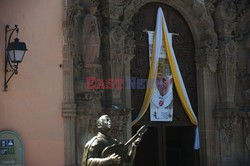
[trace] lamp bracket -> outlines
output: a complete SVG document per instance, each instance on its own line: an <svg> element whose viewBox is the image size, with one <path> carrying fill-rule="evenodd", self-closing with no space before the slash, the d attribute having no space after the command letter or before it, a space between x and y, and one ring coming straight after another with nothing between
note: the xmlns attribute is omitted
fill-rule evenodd
<svg viewBox="0 0 250 166"><path fill-rule="evenodd" d="M18 63L16 63L13 65L10 61L7 49L8 46L12 37L13 33L16 31L17 35L19 31L18 25L15 25L14 28L10 29L9 30L9 25L6 25L5 28L5 55L4 59L5 57L5 61L4 78L4 91L7 91L8 85L8 83L14 74L18 74ZM8 72L12 72L11 73L7 79L7 74ZM10 68L12 69L8 69L8 65Z"/></svg>

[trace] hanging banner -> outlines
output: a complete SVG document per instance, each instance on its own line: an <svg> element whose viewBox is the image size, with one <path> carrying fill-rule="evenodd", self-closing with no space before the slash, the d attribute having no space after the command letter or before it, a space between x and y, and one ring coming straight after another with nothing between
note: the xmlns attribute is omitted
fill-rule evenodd
<svg viewBox="0 0 250 166"><path fill-rule="evenodd" d="M160 51L157 77L156 78L156 83L152 97L150 104L150 120L153 121L172 121L173 119L173 81L170 68L166 54L165 48L163 44L162 45ZM149 52L150 64L151 62L152 54L154 31L148 31L148 36ZM170 38L170 41L172 41L172 34Z"/></svg>

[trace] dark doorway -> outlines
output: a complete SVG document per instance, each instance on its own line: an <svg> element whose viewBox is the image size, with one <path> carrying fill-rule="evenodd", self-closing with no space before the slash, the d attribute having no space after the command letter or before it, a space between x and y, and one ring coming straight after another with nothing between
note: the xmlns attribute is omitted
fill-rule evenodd
<svg viewBox="0 0 250 166"><path fill-rule="evenodd" d="M158 166L159 164L159 155L158 138L158 134L157 127L149 127L143 138L140 143L140 146L138 146L137 151L138 152L134 161L134 165L137 166ZM140 127L135 127L133 129L135 133L139 128Z"/></svg>
<svg viewBox="0 0 250 166"><path fill-rule="evenodd" d="M133 18L133 24L130 28L134 31L136 48L135 51L135 56L131 62L131 76L140 79L147 79L149 70L148 42L147 33L144 32L145 29L154 31L156 18L157 8L162 7L168 26L169 32L180 34L173 37L173 45L176 57L187 91L191 104L196 115L197 115L197 91L196 80L195 53L193 37L187 22L179 12L170 6L162 3L149 3L140 8ZM145 124L149 125L149 129L143 138L137 150L137 154L134 162L136 166L199 166L199 153L193 149L194 139L194 131L195 127L191 124L182 106L179 98L174 87L174 113L172 122L149 122L149 109L144 116L133 128L133 135L138 130L141 125ZM132 106L134 109L132 113L132 118L135 119L139 112L142 105L145 93L145 89L132 89L131 102Z"/></svg>
<svg viewBox="0 0 250 166"><path fill-rule="evenodd" d="M198 166L199 164L198 151L193 150L194 136L194 127L190 126L167 126L161 125L159 126L149 127L148 131L147 131L142 140L137 150L137 154L133 164L136 166ZM133 132L135 133L139 128L138 126L133 127Z"/></svg>

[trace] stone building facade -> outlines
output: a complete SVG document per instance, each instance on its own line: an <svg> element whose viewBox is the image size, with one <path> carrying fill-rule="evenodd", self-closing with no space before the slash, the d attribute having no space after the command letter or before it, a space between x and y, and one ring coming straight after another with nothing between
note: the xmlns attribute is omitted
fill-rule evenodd
<svg viewBox="0 0 250 166"><path fill-rule="evenodd" d="M192 99L197 104L196 111L199 121L201 147L196 165L209 166L249 165L250 161L250 70L250 3L246 0L121 0L103 0L99 2L82 0L64 0L63 5L63 32L64 38L63 59L64 99L62 113L64 118L65 152L65 165L80 165L83 146L96 132L95 121L100 114L106 113L110 115L114 122L114 136L121 141L127 140L132 134L131 122L133 109L136 94L130 89L123 88L105 89L88 89L86 77L94 77L98 79L125 79L137 72L132 63L133 59L140 53L136 49L138 45L137 38L139 33L143 34L142 28L140 33L134 27L136 15L142 10L153 5L160 6L175 10L186 22L192 35L193 51L191 58L193 62L196 75L193 82L197 91L196 98ZM82 23L86 13L84 9L91 3L98 5L96 15L99 25L101 44L99 60L100 64L87 68L82 60L82 35L83 27ZM186 68L182 62L179 68L188 69L188 64ZM179 42L186 40L180 36Z"/></svg>

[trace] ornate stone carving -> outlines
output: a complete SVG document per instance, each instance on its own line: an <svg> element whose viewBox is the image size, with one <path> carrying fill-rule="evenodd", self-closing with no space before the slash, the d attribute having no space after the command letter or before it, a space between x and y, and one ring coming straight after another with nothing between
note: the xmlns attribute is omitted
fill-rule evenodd
<svg viewBox="0 0 250 166"><path fill-rule="evenodd" d="M78 24L78 19L82 13L83 8L82 7L80 4L79 0L76 0L76 1L69 3L69 5L67 11L66 28L67 26L67 43L69 46L69 55L73 57L74 63L74 67L81 67L82 63L81 62L81 58L79 54L78 53L78 49L77 47L78 43L74 40L76 40L75 36L75 32L76 28L79 23Z"/></svg>
<svg viewBox="0 0 250 166"><path fill-rule="evenodd" d="M64 125L65 147L65 165L76 165L76 143L75 145L76 139L75 131L76 127L76 123L75 119L76 115L76 105L74 99L74 95L73 76L74 78L73 64L74 60L80 56L77 53L77 45L74 40L74 34L75 26L77 23L77 19L80 13L81 7L78 0L74 1L75 2L69 1L64 1L63 6L64 4L63 27L64 42L63 53L63 74L64 82L63 80L64 94L64 99L63 103L62 112L64 119Z"/></svg>
<svg viewBox="0 0 250 166"><path fill-rule="evenodd" d="M228 106L234 106L235 85L236 77L236 71L237 51L237 44L232 40L231 39L228 43L220 42L219 53L220 53L219 70L218 76L220 94L220 98L221 104L225 104L226 108Z"/></svg>
<svg viewBox="0 0 250 166"><path fill-rule="evenodd" d="M245 98L248 100L250 100L249 94L250 82L250 41L250 8L247 8L247 5L244 6L244 1L242 1L241 5L241 9L242 9L240 13L241 13L238 19L239 20L238 22L235 36L237 41L240 43L241 41L245 41L245 45L248 52L246 59L247 62L245 67L242 67L238 66L237 71L237 76L239 79L245 91Z"/></svg>
<svg viewBox="0 0 250 166"><path fill-rule="evenodd" d="M223 143L227 145L231 143L234 137L235 133L236 130L240 128L240 120L238 115L236 115L232 114L231 117L226 117L225 119L221 119L219 123L221 124L218 126L220 131L221 131L221 138Z"/></svg>
<svg viewBox="0 0 250 166"><path fill-rule="evenodd" d="M216 121L217 133L217 138L216 142L220 157L219 161L225 165L238 161L236 156L245 156L243 155L249 152L242 150L238 151L239 147L241 149L245 149L245 146L249 151L250 149L250 118L249 109L247 110L243 109L237 109L239 110L231 111L216 111L214 112L214 116ZM243 145L241 144L243 139L245 141ZM243 163L244 160L239 160Z"/></svg>
<svg viewBox="0 0 250 166"><path fill-rule="evenodd" d="M238 19L239 20L237 25L236 34L236 38L237 40L241 40L245 37L244 36L246 37L250 30L250 9L248 8L244 9L243 10L241 13L241 14Z"/></svg>
<svg viewBox="0 0 250 166"><path fill-rule="evenodd" d="M126 34L126 32L119 26L117 26L113 28L110 33L111 45L112 46L110 51L111 53L111 63L112 69L111 74L112 78L116 79L120 79L124 78L123 71L124 57L125 49L124 51L125 45L124 45ZM114 101L119 102L119 101L121 97L121 90L123 89L114 88L112 93L112 97ZM123 84L124 86L124 83Z"/></svg>
<svg viewBox="0 0 250 166"><path fill-rule="evenodd" d="M210 48L206 48L204 49L196 50L196 58L195 56L197 67L201 67L201 66L205 67L207 65L209 67L210 71L214 73L215 71L216 73L218 61L218 49Z"/></svg>
<svg viewBox="0 0 250 166"><path fill-rule="evenodd" d="M237 70L237 76L239 79L241 83L241 84L246 91L247 93L247 91L250 87L250 75L247 71L242 69L238 67Z"/></svg>
<svg viewBox="0 0 250 166"><path fill-rule="evenodd" d="M219 1L216 7L215 17L216 27L217 32L219 37L219 53L220 57L218 67L218 77L220 101L220 107L234 107L235 86L236 78L236 70L237 52L238 44L234 41L233 36L234 31L235 33L236 19L237 14L236 10L236 6L234 2L232 1L222 0L224 1Z"/></svg>
<svg viewBox="0 0 250 166"><path fill-rule="evenodd" d="M210 17L215 11L215 7L212 2L208 1L209 2L205 3L206 8L207 12L207 13Z"/></svg>
<svg viewBox="0 0 250 166"><path fill-rule="evenodd" d="M233 1L221 0L223 1L219 1L217 5L215 15L216 13L216 18L217 20L220 19L227 21L230 21L235 19L237 14L236 10L236 6L234 2Z"/></svg>

